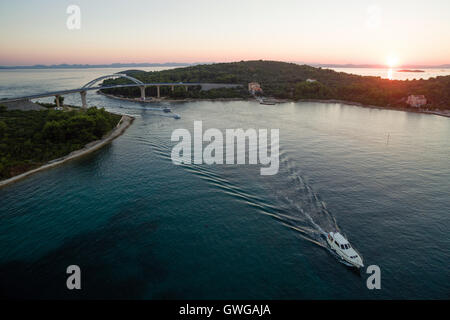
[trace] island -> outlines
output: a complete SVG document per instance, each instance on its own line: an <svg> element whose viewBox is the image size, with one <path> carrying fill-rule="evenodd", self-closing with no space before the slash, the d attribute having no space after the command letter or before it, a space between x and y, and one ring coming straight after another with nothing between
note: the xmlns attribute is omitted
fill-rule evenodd
<svg viewBox="0 0 450 320"><path fill-rule="evenodd" d="M101 108L92 107L87 109L71 106L64 106L63 110L55 110L55 104L36 104L29 102L17 103L12 105L12 109L2 105L0 100L0 187L25 177L31 174L60 164L98 149L120 135L132 122L133 118L108 112Z"/></svg>
<svg viewBox="0 0 450 320"><path fill-rule="evenodd" d="M397 72L404 72L417 73L421 73L425 72L424 70L420 70L408 69L400 69L402 70L397 70Z"/></svg>
<svg viewBox="0 0 450 320"><path fill-rule="evenodd" d="M441 76L424 80L391 80L378 77L357 75L304 65L274 61L255 60L226 63L205 64L152 72L129 70L124 73L146 83L229 83L240 84L240 87L203 90L201 86L175 87L164 86L160 87L160 96L167 100L226 99L250 99L254 97L248 89L248 85L255 82L260 84L264 96L279 99L293 101L311 100L328 101L344 101L351 103L382 108L418 110L415 106L408 105L408 97L412 95L422 95L426 97L427 102L425 106L420 106L432 110L450 110L450 76ZM136 87L102 89L101 93L111 96L127 99L140 99L140 90ZM128 80L124 78L104 80L103 85L125 84ZM157 88L153 86L148 86L145 91L146 97L157 97Z"/></svg>

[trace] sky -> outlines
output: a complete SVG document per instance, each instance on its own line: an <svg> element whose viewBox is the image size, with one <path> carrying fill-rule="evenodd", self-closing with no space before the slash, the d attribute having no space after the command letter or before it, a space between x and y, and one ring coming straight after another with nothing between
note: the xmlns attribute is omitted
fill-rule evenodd
<svg viewBox="0 0 450 320"><path fill-rule="evenodd" d="M450 0L371 0L307 0L238 0L157 0L77 0L16 0L12 1L0 0L0 65L69 64L150 63L179 62L222 62L259 59L309 63L338 64L384 64L399 65L416 64L433 65L450 63ZM79 29L69 29L66 21L75 22L73 12L67 13L69 5L77 5L80 10Z"/></svg>

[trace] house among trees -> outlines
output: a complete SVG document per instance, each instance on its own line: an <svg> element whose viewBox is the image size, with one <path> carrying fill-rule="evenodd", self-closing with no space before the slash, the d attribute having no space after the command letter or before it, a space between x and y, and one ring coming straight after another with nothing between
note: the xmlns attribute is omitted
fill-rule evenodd
<svg viewBox="0 0 450 320"><path fill-rule="evenodd" d="M248 89L251 94L260 93L264 92L263 91L262 88L261 88L259 83L255 82L252 82L248 84Z"/></svg>
<svg viewBox="0 0 450 320"><path fill-rule="evenodd" d="M419 108L427 104L427 101L424 95L411 95L407 97L406 103L409 105L416 108Z"/></svg>

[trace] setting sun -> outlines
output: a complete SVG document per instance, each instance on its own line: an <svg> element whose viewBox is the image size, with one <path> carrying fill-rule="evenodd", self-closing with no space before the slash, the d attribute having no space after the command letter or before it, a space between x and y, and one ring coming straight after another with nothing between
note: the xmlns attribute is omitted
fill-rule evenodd
<svg viewBox="0 0 450 320"><path fill-rule="evenodd" d="M398 63L399 61L397 56L395 56L392 55L387 58L387 65L391 68L398 66Z"/></svg>

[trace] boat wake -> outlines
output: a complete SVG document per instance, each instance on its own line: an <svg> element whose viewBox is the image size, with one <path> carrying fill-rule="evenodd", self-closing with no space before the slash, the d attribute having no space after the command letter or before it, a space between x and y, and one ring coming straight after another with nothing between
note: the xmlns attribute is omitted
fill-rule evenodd
<svg viewBox="0 0 450 320"><path fill-rule="evenodd" d="M264 190L270 190L268 194L272 199L266 199L266 195L256 194L251 191L247 190L246 186L233 181L235 175L231 173L225 176L209 166L192 164L186 165L182 165L185 169L194 174L199 176L215 187L257 209L263 214L271 216L287 227L300 233L303 238L324 248L328 248L325 238L328 231L340 231L333 215L327 210L325 202L320 199L319 195L315 193L311 187L294 168L288 161L280 166L288 169L288 173L281 170L275 179L265 179L264 184ZM286 176L280 180L280 175Z"/></svg>
<svg viewBox="0 0 450 320"><path fill-rule="evenodd" d="M332 231L342 233L333 214L327 209L327 205L313 189L306 179L301 175L300 170L294 161L290 159L286 153L280 150L280 169L278 174L273 176L266 176L259 181L264 193L259 192L250 186L241 182L246 180L250 181L254 180L254 173L251 169L241 170L236 166L210 166L202 164L181 164L187 171L198 176L216 188L238 200L256 209L261 213L269 216L288 228L297 232L298 236L328 251L342 263L348 265L328 245L326 241L327 234ZM235 173L238 168L239 174ZM248 180L245 175L249 175Z"/></svg>
<svg viewBox="0 0 450 320"><path fill-rule="evenodd" d="M331 249L327 243L326 238L329 232L336 232L343 233L338 225L335 217L328 209L326 204L301 174L299 169L295 164L286 154L282 154L280 160L280 170L279 174L286 177L285 184L285 188L271 188L276 195L279 201L283 203L289 208L290 216L282 223L286 226L298 232L302 238L325 249L341 263L352 268L352 265L341 258L335 251Z"/></svg>

